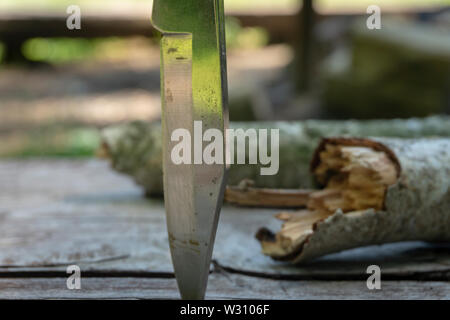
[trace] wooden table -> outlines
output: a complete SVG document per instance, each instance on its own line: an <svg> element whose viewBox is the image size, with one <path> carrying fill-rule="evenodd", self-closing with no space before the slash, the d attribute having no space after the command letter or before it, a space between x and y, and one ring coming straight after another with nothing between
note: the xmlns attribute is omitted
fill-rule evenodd
<svg viewBox="0 0 450 320"><path fill-rule="evenodd" d="M129 178L113 172L106 163L96 160L21 160L23 161L0 161L0 299L101 298L150 299L157 298L178 299L178 294L169 255L165 225L163 202L159 199L148 200L142 196L142 192ZM211 299L246 298L269 299L450 299L450 245L415 242L360 248L328 256L306 265L297 267L275 262L261 254L258 242L253 237L260 226L276 228L280 225L272 216L277 210L247 209L225 206L220 221L207 296ZM366 284L366 268L373 264L380 265L382 272L382 290L368 290ZM69 290L66 286L68 265L78 265L81 269L81 290Z"/></svg>

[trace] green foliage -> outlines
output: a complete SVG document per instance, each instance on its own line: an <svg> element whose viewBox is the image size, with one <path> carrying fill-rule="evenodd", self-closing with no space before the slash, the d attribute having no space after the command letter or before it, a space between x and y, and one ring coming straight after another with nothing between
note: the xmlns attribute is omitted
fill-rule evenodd
<svg viewBox="0 0 450 320"><path fill-rule="evenodd" d="M91 42L84 39L78 39L74 41L70 39L50 39L36 38L26 41L22 48L24 56L30 60L35 61L46 61L59 62L83 58L94 49Z"/></svg>
<svg viewBox="0 0 450 320"><path fill-rule="evenodd" d="M34 38L25 42L22 49L24 56L31 61L38 61L58 64L70 62L115 56L121 56L125 57L130 47L129 39L113 37L108 38L91 39L77 38ZM261 47L267 44L269 38L268 34L264 29L255 27L249 28L243 28L238 20L230 17L226 19L227 37L228 48L256 48ZM149 41L145 44L152 45L153 41ZM0 45L0 59L2 52L2 48ZM142 43L139 45L146 45Z"/></svg>
<svg viewBox="0 0 450 320"><path fill-rule="evenodd" d="M60 63L87 59L92 58L100 54L102 47L111 42L117 42L117 38L93 39L51 38L47 39L41 38L36 38L26 41L22 49L25 57L32 61L43 61L55 63Z"/></svg>
<svg viewBox="0 0 450 320"><path fill-rule="evenodd" d="M243 28L240 23L239 19L232 17L226 17L226 28L227 48L258 48L267 45L269 41L269 37L268 33L265 29L257 27L247 27Z"/></svg>
<svg viewBox="0 0 450 320"><path fill-rule="evenodd" d="M41 128L32 130L22 138L19 146L10 152L0 152L0 156L5 157L21 158L34 157L93 157L100 143L100 139L98 130L91 128L72 128L68 129L63 127L43 127Z"/></svg>

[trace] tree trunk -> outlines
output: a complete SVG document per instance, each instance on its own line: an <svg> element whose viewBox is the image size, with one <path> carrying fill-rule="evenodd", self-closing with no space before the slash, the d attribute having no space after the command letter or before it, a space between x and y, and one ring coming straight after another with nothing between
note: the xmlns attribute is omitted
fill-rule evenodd
<svg viewBox="0 0 450 320"><path fill-rule="evenodd" d="M228 181L228 185L238 185L242 180L247 179L254 180L254 187L291 189L298 188L310 188L314 186L309 170L310 160L317 145L322 137L333 136L359 136L363 137L376 136L408 138L436 136L450 137L450 117L441 116L422 119L400 120L344 121L320 121L314 120L294 122L253 122L231 123L231 128L279 129L279 162L280 166L278 174L271 176L260 176L260 165L231 165ZM162 162L161 127L160 123L133 122L132 123L106 128L102 133L102 147L99 153L110 160L114 169L118 171L132 176L139 185L143 186L147 195L161 196L163 192L162 177Z"/></svg>

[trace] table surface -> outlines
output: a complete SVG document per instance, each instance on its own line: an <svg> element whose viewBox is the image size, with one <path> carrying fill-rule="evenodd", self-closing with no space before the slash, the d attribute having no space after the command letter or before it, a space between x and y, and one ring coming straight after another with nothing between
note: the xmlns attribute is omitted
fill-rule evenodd
<svg viewBox="0 0 450 320"><path fill-rule="evenodd" d="M164 207L161 199L146 199L132 180L111 170L107 163L97 160L39 160L0 161L0 299L51 299L55 298L108 299L175 299L179 297L172 269L165 226ZM450 244L432 244L420 242L411 242L359 248L327 256L305 265L293 266L273 261L261 254L259 244L253 236L260 227L265 226L276 230L281 224L272 217L278 210L239 208L226 205L223 209L219 226L207 294L210 299L450 299ZM379 265L382 273L382 290L369 290L366 285L368 265ZM68 275L65 271L69 265L78 265L81 270L81 290L68 290L66 284Z"/></svg>

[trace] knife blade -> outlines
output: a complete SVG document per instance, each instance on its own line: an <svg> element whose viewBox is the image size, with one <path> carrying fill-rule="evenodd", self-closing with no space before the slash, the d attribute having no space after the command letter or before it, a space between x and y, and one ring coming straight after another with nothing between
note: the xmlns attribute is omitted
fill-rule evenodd
<svg viewBox="0 0 450 320"><path fill-rule="evenodd" d="M192 161L188 164L174 164L171 158L171 151L177 143L171 140L172 133L178 129L186 129L190 134L193 147L195 134L194 121L202 121L202 130L217 129L223 133L228 125L226 62L224 11L223 0L153 0L152 24L161 32L161 73L164 193L167 225L172 260L179 289L182 299L204 299L217 226L224 192L227 166L224 159L223 163L207 164ZM203 151L196 146L191 154ZM225 142L223 148L225 155Z"/></svg>

